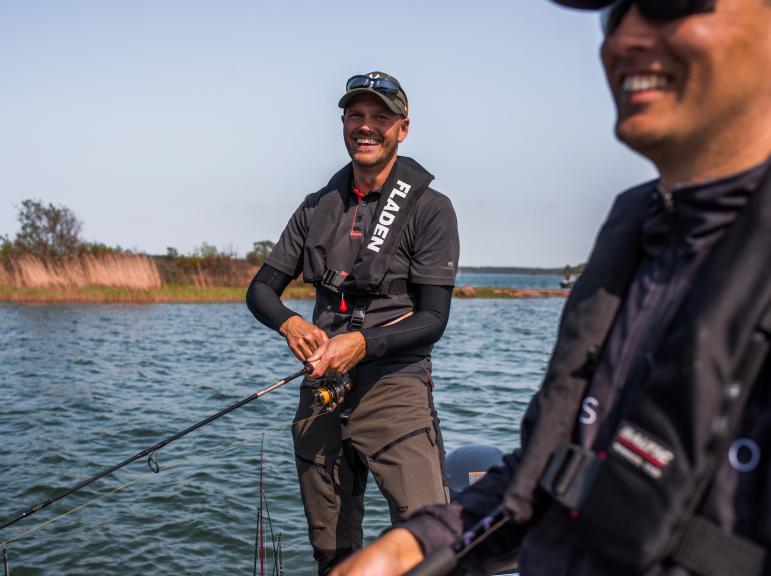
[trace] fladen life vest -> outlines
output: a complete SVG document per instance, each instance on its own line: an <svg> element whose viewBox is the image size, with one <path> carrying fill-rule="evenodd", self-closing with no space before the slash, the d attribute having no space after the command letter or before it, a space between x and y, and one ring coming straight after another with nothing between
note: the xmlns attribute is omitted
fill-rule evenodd
<svg viewBox="0 0 771 576"><path fill-rule="evenodd" d="M432 175L411 158L399 156L396 161L383 186L376 209L375 217L367 238L363 238L361 247L350 270L344 272L329 269L326 259L333 249L338 222L344 213L351 193L352 167L351 162L335 174L324 188L317 192L318 202L311 220L304 246L303 271L304 281L337 292L355 295L385 295L406 292L406 280L384 281L392 257L398 248L403 234L420 198L433 179Z"/></svg>

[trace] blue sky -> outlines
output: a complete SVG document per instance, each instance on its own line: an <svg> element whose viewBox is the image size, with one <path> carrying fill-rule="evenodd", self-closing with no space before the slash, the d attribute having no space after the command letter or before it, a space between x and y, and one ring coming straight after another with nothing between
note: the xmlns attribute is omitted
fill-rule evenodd
<svg viewBox="0 0 771 576"><path fill-rule="evenodd" d="M84 238L160 254L170 245L186 253L205 242L244 254L256 240L277 239L288 217L306 194L318 190L347 159L336 105L348 76L378 69L399 77L411 101L411 132L399 152L415 158L436 176L435 187L452 198L460 223L462 265L560 266L584 260L615 193L655 174L650 165L615 141L612 132L614 114L599 62L600 29L597 16L565 10L545 0L341 2L230 0L212 1L0 0L0 235L16 233L16 208L25 197L68 206L84 221Z"/></svg>

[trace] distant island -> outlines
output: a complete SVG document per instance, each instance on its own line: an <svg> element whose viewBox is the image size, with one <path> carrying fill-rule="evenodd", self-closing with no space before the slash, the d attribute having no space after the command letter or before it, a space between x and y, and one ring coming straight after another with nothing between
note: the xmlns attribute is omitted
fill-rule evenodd
<svg viewBox="0 0 771 576"><path fill-rule="evenodd" d="M166 255L151 255L81 240L81 223L68 208L26 199L22 204L18 216L20 230L13 240L5 235L0 236L0 302L122 302L139 303L162 302L220 302L243 301L247 286L274 246L272 240L257 241L245 258L239 258L234 253L220 251L205 242L191 254L179 254L175 248L168 248ZM509 298L564 297L569 291L557 289L527 289L516 287L483 287L457 286L454 295L463 298ZM580 267L548 268L516 267L482 267L464 266L459 268L460 273L542 275L578 274ZM314 298L315 287L296 279L284 292L284 298Z"/></svg>
<svg viewBox="0 0 771 576"><path fill-rule="evenodd" d="M556 276L564 276L570 274L575 275L583 271L584 264L580 264L575 266L566 266L558 268L521 267L493 266L459 266L458 271L460 273L501 274L505 274Z"/></svg>

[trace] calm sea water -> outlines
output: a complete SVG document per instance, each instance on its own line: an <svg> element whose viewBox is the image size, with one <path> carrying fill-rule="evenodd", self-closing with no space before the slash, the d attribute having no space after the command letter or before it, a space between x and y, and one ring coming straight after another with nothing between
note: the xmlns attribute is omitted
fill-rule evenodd
<svg viewBox="0 0 771 576"><path fill-rule="evenodd" d="M512 274L480 273L466 273L460 272L457 277L456 286L465 286L499 288L510 287L528 289L560 289L559 283L563 276L556 275L534 275Z"/></svg>
<svg viewBox="0 0 771 576"><path fill-rule="evenodd" d="M299 368L281 338L260 326L241 304L89 305L24 306L0 304L0 440L0 519L10 516L216 412ZM290 427L296 401L297 383L292 383L160 450L161 473L154 474L140 461L0 533L0 542L23 535L25 531L134 480L131 485L7 545L11 576L50 574L176 575L185 574L251 574L258 499L260 443L264 433L264 484L274 536L281 532L286 575L315 574L295 475ZM518 443L517 424L544 370L564 302L562 298L526 300L455 300L447 332L434 351L436 398L448 452L466 444L491 444L508 451ZM366 503L365 537L370 541L388 525L387 505L370 479ZM310 315L310 302L291 302L300 313ZM526 287L514 276L507 285Z"/></svg>

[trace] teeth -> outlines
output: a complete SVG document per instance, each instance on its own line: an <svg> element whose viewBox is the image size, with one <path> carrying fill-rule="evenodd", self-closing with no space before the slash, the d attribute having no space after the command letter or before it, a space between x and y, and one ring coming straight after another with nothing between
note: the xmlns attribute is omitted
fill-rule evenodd
<svg viewBox="0 0 771 576"><path fill-rule="evenodd" d="M622 84L622 90L626 92L635 92L664 89L668 84L668 79L664 76L656 74L650 74L644 75L641 74L637 75L629 75L624 78Z"/></svg>
<svg viewBox="0 0 771 576"><path fill-rule="evenodd" d="M374 145L378 143L376 139L370 138L357 138L356 140L357 144L364 145Z"/></svg>

